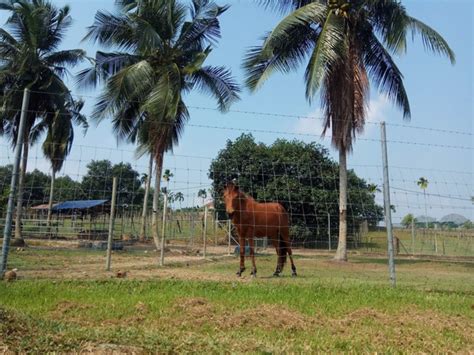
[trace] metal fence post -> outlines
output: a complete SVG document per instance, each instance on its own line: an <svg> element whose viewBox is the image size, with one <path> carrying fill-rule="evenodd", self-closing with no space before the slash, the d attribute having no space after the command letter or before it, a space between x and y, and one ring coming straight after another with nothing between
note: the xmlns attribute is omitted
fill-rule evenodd
<svg viewBox="0 0 474 355"><path fill-rule="evenodd" d="M204 213L203 232L203 256L204 260L206 258L207 246L207 223L208 207L209 206L205 205Z"/></svg>
<svg viewBox="0 0 474 355"><path fill-rule="evenodd" d="M413 216L411 223L411 229L412 245L412 253L414 256L415 252L415 227L414 218Z"/></svg>
<svg viewBox="0 0 474 355"><path fill-rule="evenodd" d="M231 237L232 239L231 232L231 221L230 219L226 222L228 222L228 255L231 255Z"/></svg>
<svg viewBox="0 0 474 355"><path fill-rule="evenodd" d="M160 266L163 266L164 264L165 241L166 228L167 216L168 193L168 191L167 190L164 194L163 214L162 225L162 231L160 249Z"/></svg>
<svg viewBox="0 0 474 355"><path fill-rule="evenodd" d="M330 228L331 224L331 219L329 211L327 214L328 216L328 246L330 252L331 250L331 226Z"/></svg>
<svg viewBox="0 0 474 355"><path fill-rule="evenodd" d="M25 88L24 91L17 140L15 147L14 158L14 162L11 180L10 190L8 199L7 210L4 229L3 238L2 252L0 264L0 280L7 268L7 262L12 229L12 225L14 205L14 201L17 190L17 182L19 175L19 168L21 157L24 138L25 124L29 103L30 93L29 89ZM16 226L18 229L20 226Z"/></svg>
<svg viewBox="0 0 474 355"><path fill-rule="evenodd" d="M116 193L117 191L117 177L114 177L113 180L112 197L110 214L109 223L108 240L107 247L106 270L106 271L110 271L111 263L111 256L113 237L115 218Z"/></svg>
<svg viewBox="0 0 474 355"><path fill-rule="evenodd" d="M392 221L391 217L390 198L389 177L388 164L388 159L386 139L386 133L385 122L381 122L381 139L382 149L383 171L383 186L384 200L385 220L387 233L388 251L388 259L390 278L391 284L394 288L396 286L396 282L395 265L394 259L393 240Z"/></svg>

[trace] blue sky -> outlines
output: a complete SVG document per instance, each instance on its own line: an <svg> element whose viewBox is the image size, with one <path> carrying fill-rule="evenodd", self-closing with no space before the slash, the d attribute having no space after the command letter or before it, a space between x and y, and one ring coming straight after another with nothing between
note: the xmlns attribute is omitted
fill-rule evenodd
<svg viewBox="0 0 474 355"><path fill-rule="evenodd" d="M473 21L474 3L470 0L405 0L404 4L411 15L429 24L444 36L456 54L456 66L451 66L448 60L425 52L419 38L409 45L407 55L396 59L403 74L412 109L411 122L403 121L402 116L384 97L372 92L369 115L365 133L356 142L349 164L357 173L373 183L382 184L380 134L379 121L387 121L387 130L392 192L392 203L397 206L394 223L409 211L419 215L424 214L423 198L415 182L421 175L429 179L428 214L437 217L450 213L459 213L474 219L472 204L467 200L473 193ZM198 109L193 107L216 108L213 101L199 94L191 94L187 99L192 119L174 153L166 157L165 166L175 170L175 179L170 188L184 191L188 197L185 203L194 203L195 187L208 185L207 173L209 162L225 144L226 140L236 138L244 131L251 132L259 142L272 143L276 138L299 139L318 142L330 148L334 158L338 155L330 146L328 138L320 139L321 125L319 120L288 118L232 112L223 115L215 111ZM281 15L266 11L249 0L227 1L232 6L222 17L222 39L209 58L210 63L230 67L238 80L242 82L241 62L246 48L259 43L258 38L276 25ZM254 95L244 90L241 101L233 106L234 110L320 117L317 101L310 106L304 96L303 73L302 69L289 75L276 74ZM115 162L128 161L143 173L146 169L146 158L136 159L133 152L134 147L115 140L109 123L105 121L98 125L92 124L86 136L76 135L75 147L62 172L78 179L84 172L86 163L91 159L110 159ZM63 48L84 48L92 57L98 48L80 41L98 9L114 11L113 0L58 0L52 2L58 5L71 4L74 23L63 44ZM49 169L37 147L32 149L30 168ZM75 94L84 96L87 103L85 113L90 112L96 92L73 89ZM11 160L11 152L6 149L5 141L0 139L6 153L0 157L1 165ZM461 134L414 128L420 127L461 132ZM204 128L199 125L226 127L226 129ZM3 12L0 16L0 23L4 24L7 14Z"/></svg>

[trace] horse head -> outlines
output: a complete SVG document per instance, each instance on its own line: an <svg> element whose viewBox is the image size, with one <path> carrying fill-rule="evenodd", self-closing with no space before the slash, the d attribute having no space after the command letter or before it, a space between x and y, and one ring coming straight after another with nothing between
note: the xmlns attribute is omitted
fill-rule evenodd
<svg viewBox="0 0 474 355"><path fill-rule="evenodd" d="M241 194L239 188L233 179L233 181L228 183L227 184L224 189L224 193L223 193L226 211L231 219L235 213L235 212L241 210Z"/></svg>

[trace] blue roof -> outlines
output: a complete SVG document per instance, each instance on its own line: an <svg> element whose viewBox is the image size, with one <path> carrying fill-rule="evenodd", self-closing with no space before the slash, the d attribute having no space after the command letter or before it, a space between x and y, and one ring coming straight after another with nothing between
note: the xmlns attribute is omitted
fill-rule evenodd
<svg viewBox="0 0 474 355"><path fill-rule="evenodd" d="M59 210L78 209L86 209L101 205L107 202L109 200L77 200L75 201L67 201L60 203L53 207L53 210Z"/></svg>

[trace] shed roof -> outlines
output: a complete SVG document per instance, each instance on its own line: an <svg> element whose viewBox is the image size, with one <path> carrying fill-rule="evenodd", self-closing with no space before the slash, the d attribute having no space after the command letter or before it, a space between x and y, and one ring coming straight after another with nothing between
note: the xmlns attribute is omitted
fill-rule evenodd
<svg viewBox="0 0 474 355"><path fill-rule="evenodd" d="M53 210L58 211L58 210L79 209L86 209L95 207L106 203L109 200L78 200L74 201L67 201L60 203L53 207Z"/></svg>

